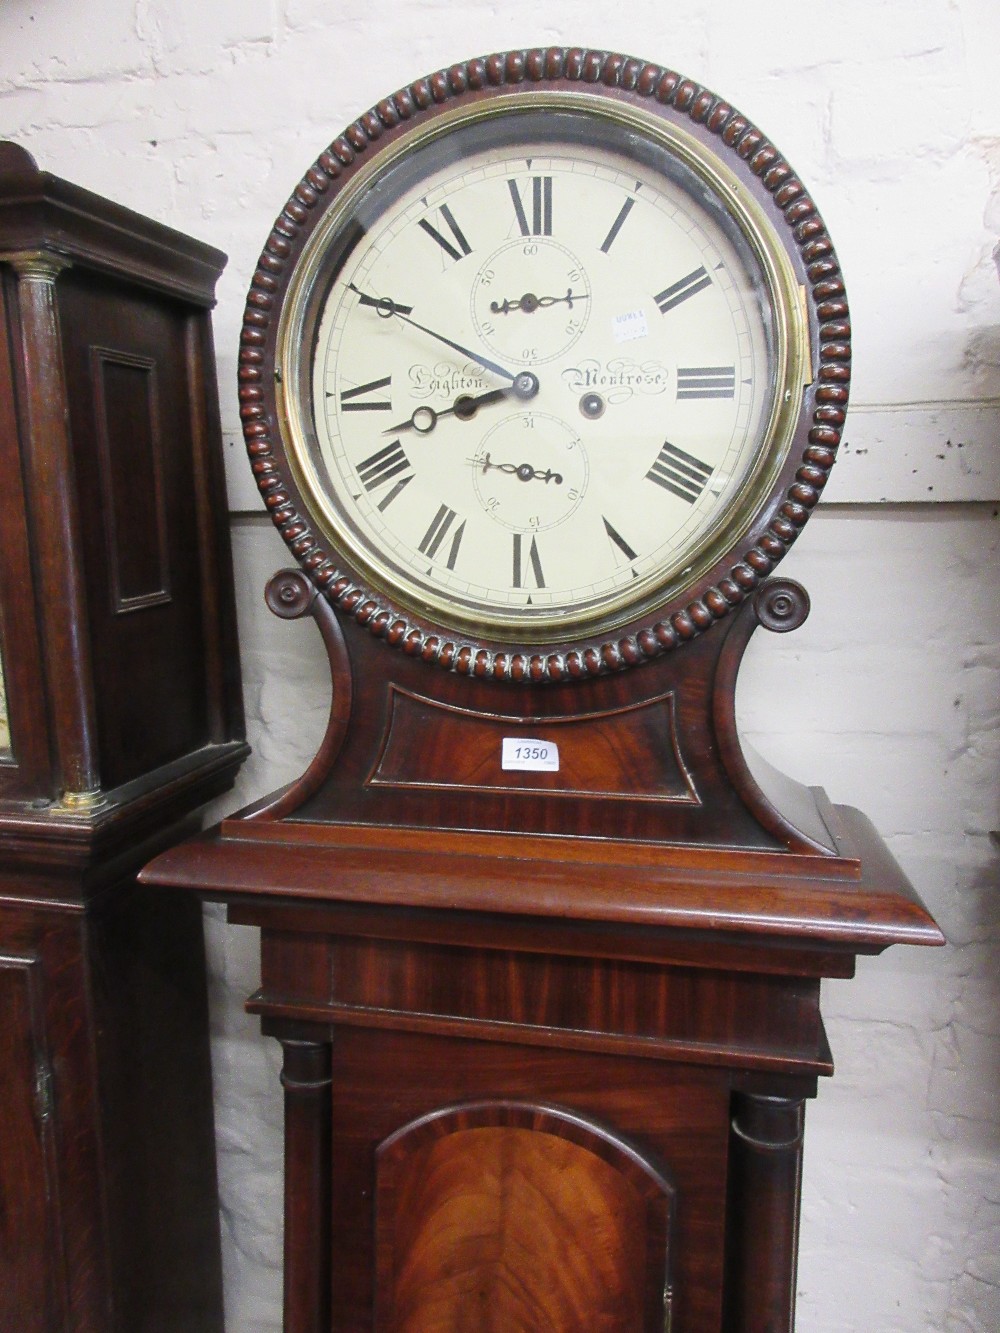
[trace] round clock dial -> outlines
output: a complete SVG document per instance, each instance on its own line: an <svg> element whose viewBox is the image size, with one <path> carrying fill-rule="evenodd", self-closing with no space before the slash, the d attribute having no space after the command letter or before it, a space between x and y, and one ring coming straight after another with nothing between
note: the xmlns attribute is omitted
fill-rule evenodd
<svg viewBox="0 0 1000 1333"><path fill-rule="evenodd" d="M791 266L740 185L695 140L638 113L585 98L550 94L539 108L498 100L441 119L357 179L313 235L300 265L279 340L288 450L298 479L328 539L374 588L434 623L508 641L540 642L619 625L690 583L745 531L784 460L801 395L803 334Z"/></svg>
<svg viewBox="0 0 1000 1333"><path fill-rule="evenodd" d="M401 89L352 123L309 168L277 220L257 265L247 302L240 355L241 409L248 450L262 496L291 551L329 602L390 645L450 671L518 683L579 679L638 664L701 634L732 611L780 561L810 515L837 454L848 396L851 333L843 280L829 236L800 180L765 136L730 104L671 70L613 53L553 48L497 54L455 65Z"/></svg>

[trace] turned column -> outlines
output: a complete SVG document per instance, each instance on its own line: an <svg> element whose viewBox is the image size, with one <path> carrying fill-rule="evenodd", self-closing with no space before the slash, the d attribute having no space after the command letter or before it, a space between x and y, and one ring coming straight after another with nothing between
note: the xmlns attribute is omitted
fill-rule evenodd
<svg viewBox="0 0 1000 1333"><path fill-rule="evenodd" d="M804 1122L804 1098L738 1094L734 1095L730 1142L729 1230L727 1264L726 1333L792 1333L794 1327L800 1187Z"/></svg>
<svg viewBox="0 0 1000 1333"><path fill-rule="evenodd" d="M94 700L84 575L78 555L82 545L74 482L74 465L67 413L67 399L55 286L58 274L70 264L66 258L42 249L1 254L17 275L17 293L25 393L24 408L28 446L25 464L39 538L35 546L45 630L43 641L61 783L61 801L68 807L86 809L101 801Z"/></svg>
<svg viewBox="0 0 1000 1333"><path fill-rule="evenodd" d="M284 1055L281 1082L284 1089L285 1138L284 1233L284 1333L328 1333L330 1325L331 1271L330 1261L331 1079L331 1043L328 1039L312 1040L272 1033L281 1039Z"/></svg>

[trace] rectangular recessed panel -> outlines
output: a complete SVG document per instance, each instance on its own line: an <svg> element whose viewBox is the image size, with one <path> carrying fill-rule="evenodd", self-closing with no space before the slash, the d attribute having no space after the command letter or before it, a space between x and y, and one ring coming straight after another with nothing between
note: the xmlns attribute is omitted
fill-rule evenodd
<svg viewBox="0 0 1000 1333"><path fill-rule="evenodd" d="M61 274L57 291L80 533L80 558L85 586L102 786L114 788L210 742L206 634L215 632L208 618L211 571L204 566L208 536L200 440L205 424L196 345L201 324L175 302L72 268Z"/></svg>
<svg viewBox="0 0 1000 1333"><path fill-rule="evenodd" d="M169 600L166 531L163 497L161 442L158 431L156 365L152 359L98 347L91 348L96 424L112 590L116 612L128 612Z"/></svg>
<svg viewBox="0 0 1000 1333"><path fill-rule="evenodd" d="M668 693L641 703L594 714L562 716L543 720L511 715L482 716L393 686L383 743L368 785L374 787L417 787L494 792L539 790L574 797L591 796L614 800L699 803L687 762L680 752L675 723L673 694ZM503 765L504 752L519 745L530 753L539 747L559 756L556 764L513 767Z"/></svg>

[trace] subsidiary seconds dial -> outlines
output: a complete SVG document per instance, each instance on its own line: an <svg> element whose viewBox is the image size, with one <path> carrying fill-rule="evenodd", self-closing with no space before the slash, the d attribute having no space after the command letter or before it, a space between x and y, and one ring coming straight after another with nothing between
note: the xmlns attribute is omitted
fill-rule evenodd
<svg viewBox="0 0 1000 1333"><path fill-rule="evenodd" d="M554 97L543 112L498 107L454 116L356 183L313 236L284 326L282 354L291 458L330 541L374 589L420 616L502 641L541 641L621 624L695 578L750 523L788 448L783 418L797 392L788 352L791 277L747 205L736 205L731 184L697 149L642 118Z"/></svg>

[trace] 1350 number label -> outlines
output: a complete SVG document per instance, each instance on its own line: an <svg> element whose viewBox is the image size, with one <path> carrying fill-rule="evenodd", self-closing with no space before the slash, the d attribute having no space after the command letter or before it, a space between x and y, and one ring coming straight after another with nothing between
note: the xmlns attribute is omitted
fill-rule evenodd
<svg viewBox="0 0 1000 1333"><path fill-rule="evenodd" d="M559 758L558 747L555 743L531 738L518 738L504 737L502 743L501 765L503 770L540 771L559 771Z"/></svg>

